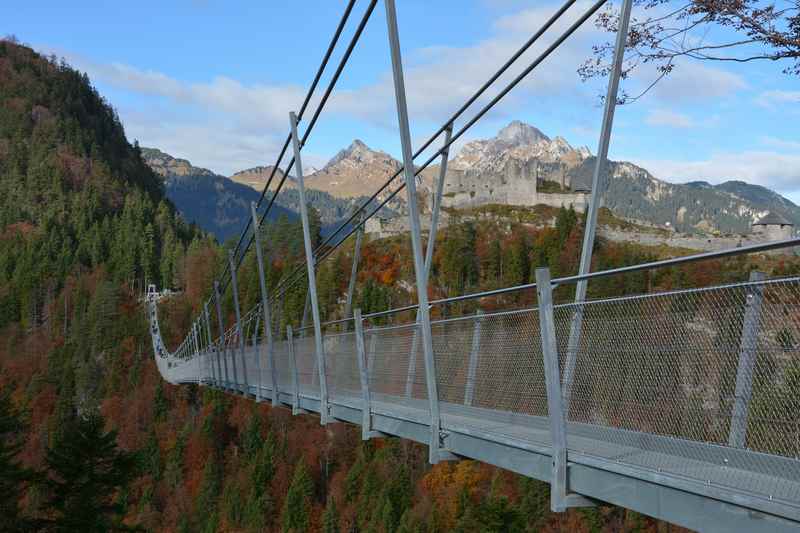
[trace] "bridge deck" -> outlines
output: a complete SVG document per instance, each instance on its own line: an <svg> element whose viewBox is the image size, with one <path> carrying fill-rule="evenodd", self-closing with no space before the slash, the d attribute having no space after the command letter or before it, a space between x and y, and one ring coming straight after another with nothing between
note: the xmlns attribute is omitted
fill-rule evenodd
<svg viewBox="0 0 800 533"><path fill-rule="evenodd" d="M800 278L594 301L583 303L583 336L576 350L574 386L566 417L568 463L567 482L570 491L703 531L800 531L800 401L792 384L800 369ZM494 464L551 483L553 456L537 309L520 310L434 321L432 328L436 362L442 451ZM417 324L371 327L364 332L367 384L370 394L371 435L386 434L430 444L430 408ZM244 326L245 350L232 330L226 334L220 358L214 350L197 352L191 360L174 359L162 345L154 304L150 311L156 359L163 376L174 383L201 383L243 393L262 401L272 398L266 346L251 323ZM353 330L333 330L323 336L330 418L362 425L364 405ZM272 347L281 405L294 405L293 381L299 382L298 407L312 413L322 410L315 340L304 331L290 341L278 339ZM578 305L557 306L555 318L561 373L565 367L570 324ZM738 421L735 407L742 402L738 386L743 376L749 384L742 440L733 442ZM756 334L744 335L755 287L761 297Z"/></svg>

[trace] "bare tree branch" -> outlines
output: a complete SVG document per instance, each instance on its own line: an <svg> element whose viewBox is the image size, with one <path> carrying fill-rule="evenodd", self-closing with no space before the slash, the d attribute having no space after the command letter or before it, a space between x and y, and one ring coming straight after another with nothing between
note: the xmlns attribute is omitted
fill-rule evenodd
<svg viewBox="0 0 800 533"><path fill-rule="evenodd" d="M761 0L685 0L672 8L672 0L635 0L635 4L644 15L633 19L629 27L622 75L624 79L643 64L655 64L657 73L654 80L637 96L629 96L623 93L622 103L635 102L676 69L676 58L683 57L701 61L746 63L759 60L776 61L782 60L788 63L784 70L787 75L800 75L800 0L775 0L769 4ZM608 76L614 43L609 41L592 47L592 56L579 67L578 72L583 80ZM597 16L596 26L610 33L615 33L618 26L618 12L604 11ZM725 42L707 42L709 33L715 29L726 29L740 36Z"/></svg>

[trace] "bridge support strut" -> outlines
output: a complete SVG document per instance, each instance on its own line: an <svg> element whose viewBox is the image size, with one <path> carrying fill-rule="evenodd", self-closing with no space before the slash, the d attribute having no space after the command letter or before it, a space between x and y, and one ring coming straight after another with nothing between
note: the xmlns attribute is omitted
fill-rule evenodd
<svg viewBox="0 0 800 533"><path fill-rule="evenodd" d="M222 382L222 377L219 348L213 341L210 323L210 315L208 307L208 300L204 304L204 315L208 340L208 347L214 350L217 365L216 374L214 382L217 387L220 387ZM212 363L212 369L213 367L213 361Z"/></svg>
<svg viewBox="0 0 800 533"><path fill-rule="evenodd" d="M278 407L278 392L277 375L274 356L274 348L271 325L270 304L268 297L264 268L263 252L261 247L259 226L255 202L251 202L251 211L253 224L254 244L256 250L259 276L260 289L264 323L264 336L267 347L267 359L272 385L272 407ZM258 359L260 362L260 355L257 350Z"/></svg>
<svg viewBox="0 0 800 533"><path fill-rule="evenodd" d="M221 306L221 296L219 286L219 281L215 279L214 283L215 301L215 305L217 313L220 336L220 341L222 358L224 365L224 379L225 377L224 387L231 390L231 385L228 367L227 354L227 348L225 340L225 332L224 323Z"/></svg>
<svg viewBox="0 0 800 533"><path fill-rule="evenodd" d="M590 201L587 214L579 270L580 275L587 274L591 268L591 262L596 230L597 216L602 193L606 183L607 161L609 145L617 99L618 91L633 0L623 0L618 23L618 29L605 102L598 149L592 180ZM564 374L564 389L565 411L569 412L572 388L577 360L577 354L580 342L583 320L583 306L577 306L570 328ZM575 302L585 301L588 280L577 281Z"/></svg>
<svg viewBox="0 0 800 533"><path fill-rule="evenodd" d="M444 458L450 458L452 455L442 449L441 421L439 407L438 389L430 323L430 314L427 291L427 282L423 257L415 176L401 54L395 4L394 0L384 0L389 44L391 55L394 88L403 159L403 172L406 189L417 290L418 307L420 319L418 328L421 329L426 375L426 380L430 414L430 463L435 464Z"/></svg>
<svg viewBox="0 0 800 533"><path fill-rule="evenodd" d="M360 259L361 248L364 231L364 219L363 214L359 217L358 228L356 234L356 239L354 247L353 258L345 306L344 317L347 318L351 316L352 304L358 272L358 266ZM347 328L347 322L344 325L345 331Z"/></svg>
<svg viewBox="0 0 800 533"><path fill-rule="evenodd" d="M453 127L451 122L445 127L444 150L441 156L440 164L440 168L436 192L434 197L432 209L431 224L426 250L425 261L425 279L429 281L433 254L436 238L444 184L446 176L450 144ZM418 327L414 332L412 340L412 347L410 355L405 393L406 398L410 398L413 391L413 383L416 373L416 364L418 340ZM420 318L419 309L416 314L416 321L419 325Z"/></svg>
<svg viewBox="0 0 800 533"><path fill-rule="evenodd" d="M319 377L321 424L326 426L329 416L329 411L324 347L322 335L319 307L316 288L315 259L313 254L304 185L303 173L300 150L300 143L297 128L297 117L294 112L290 112L290 121L296 179L300 200L300 211L303 230L308 279L308 289L311 306L314 330L317 366Z"/></svg>
<svg viewBox="0 0 800 533"><path fill-rule="evenodd" d="M481 335L482 324L483 320L482 316L483 312L480 309L476 311L476 316L474 322L473 336L468 365L468 371L465 389L464 406L472 406L476 379Z"/></svg>
<svg viewBox="0 0 800 533"><path fill-rule="evenodd" d="M242 395L247 396L249 392L246 363L245 350L245 342L243 329L241 319L236 268L233 252L232 249L229 253L229 261L231 273L231 287L233 298L236 322L236 331L238 339L241 357L243 377L242 378ZM236 380L236 368L235 357L233 357L234 367L234 375Z"/></svg>
<svg viewBox="0 0 800 533"><path fill-rule="evenodd" d="M293 341L294 340L293 331L291 325L287 325L287 340L291 369L293 389L293 393L292 414L295 415L300 414L303 412L300 408L299 403L299 377Z"/></svg>

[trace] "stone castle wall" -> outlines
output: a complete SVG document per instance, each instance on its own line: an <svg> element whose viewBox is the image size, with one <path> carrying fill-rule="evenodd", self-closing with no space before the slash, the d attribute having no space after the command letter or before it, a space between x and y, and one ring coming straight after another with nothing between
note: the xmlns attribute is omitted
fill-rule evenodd
<svg viewBox="0 0 800 533"><path fill-rule="evenodd" d="M638 231L624 230L603 226L598 226L598 235L611 241L632 243L647 246L666 246L676 248L682 248L699 251L717 251L761 243L787 239L793 237L793 232L756 232L746 235L729 235L723 236L704 234L686 234L668 231ZM408 220L406 216L402 216L386 220L371 218L365 223L365 232L376 238L383 238L409 232ZM779 255L784 254L800 254L800 248L777 250L768 253ZM430 217L420 217L421 229L427 232L430 228ZM440 220L439 228L445 228L448 223L447 217L443 216Z"/></svg>
<svg viewBox="0 0 800 533"><path fill-rule="evenodd" d="M442 206L456 208L472 208L490 204L498 204L524 206L545 205L558 208L571 206L578 212L584 212L589 202L589 192L553 193L544 193L536 190L540 174L544 172L542 165L537 159L523 161L512 159L506 162L502 169L496 172L487 172L480 170L456 170L448 171L442 202ZM558 176L562 187L568 188L570 184L564 168L554 170L548 167L546 174L551 177Z"/></svg>

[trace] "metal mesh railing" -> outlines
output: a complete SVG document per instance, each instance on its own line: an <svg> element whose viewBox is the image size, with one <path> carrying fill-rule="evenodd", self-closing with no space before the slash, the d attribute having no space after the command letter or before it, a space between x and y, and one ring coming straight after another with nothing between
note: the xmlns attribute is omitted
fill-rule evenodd
<svg viewBox="0 0 800 533"><path fill-rule="evenodd" d="M439 321L432 324L439 396L442 414L453 415L456 422L542 444L550 443L546 424L547 404L538 317L535 310L522 310ZM519 432L520 426L536 431Z"/></svg>
<svg viewBox="0 0 800 533"><path fill-rule="evenodd" d="M293 346L299 386L301 395L319 398L319 373L317 365L315 339L312 332L311 336L293 338Z"/></svg>
<svg viewBox="0 0 800 533"><path fill-rule="evenodd" d="M355 331L329 334L324 335L324 351L326 359L326 366L327 386L329 398L333 401L356 401L360 406L361 398L361 386L357 356Z"/></svg>
<svg viewBox="0 0 800 533"><path fill-rule="evenodd" d="M575 351L576 363L568 414L568 447L571 451L599 457L634 466L791 501L799 500L800 464L796 459L800 451L800 353L796 339L800 339L800 285L797 279L760 283L747 283L715 288L681 291L557 306L554 314L563 369L568 353L570 330L577 310L583 312L582 335ZM735 402L745 402L744 417L735 415ZM754 319L755 328L747 334L746 321ZM735 444L738 423L743 442ZM776 461L774 456L793 458L789 461Z"/></svg>
<svg viewBox="0 0 800 533"><path fill-rule="evenodd" d="M292 377L292 363L289 350L288 340L275 340L273 344L273 358L276 369L276 373L278 384L278 390L282 393L294 393L294 383Z"/></svg>
<svg viewBox="0 0 800 533"><path fill-rule="evenodd" d="M635 471L650 472L772 500L793 503L800 499L800 277L563 304L553 308L566 419L567 447L573 462L583 457L610 462ZM431 325L439 407L444 431L463 426L489 436L550 447L551 443L539 310L535 308L435 320ZM420 327L412 323L369 327L363 331L367 379L373 410L426 421L431 413ZM359 408L363 403L355 327L335 327L323 337L329 401ZM281 392L293 394L295 365L301 396L318 399L320 392L315 339L311 329L293 336L294 365L287 340L275 340L272 353ZM214 351L205 352L206 364L183 362L160 370L183 382L227 370L231 386L243 386L243 366L237 330L232 328L221 337L222 362L217 370ZM245 363L250 391L271 389L264 340L246 344ZM580 335L573 334L577 314L582 314ZM246 336L258 335L253 323L244 328ZM575 372L569 379L570 358Z"/></svg>
<svg viewBox="0 0 800 533"><path fill-rule="evenodd" d="M418 405L420 400L428 400L421 338L418 325L412 324L368 328L364 333L370 392L379 400L389 397L410 405ZM427 403L423 406L427 409Z"/></svg>

